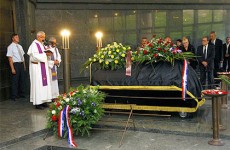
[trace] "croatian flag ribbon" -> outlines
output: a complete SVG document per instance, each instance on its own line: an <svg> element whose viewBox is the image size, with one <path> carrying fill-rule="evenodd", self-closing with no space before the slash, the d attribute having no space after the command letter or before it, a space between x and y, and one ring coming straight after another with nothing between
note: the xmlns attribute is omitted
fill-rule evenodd
<svg viewBox="0 0 230 150"><path fill-rule="evenodd" d="M131 76L131 68L132 64L131 57L131 51L129 51L127 52L126 65L126 76Z"/></svg>
<svg viewBox="0 0 230 150"><path fill-rule="evenodd" d="M182 100L184 100L185 102L186 98L187 87L187 83L188 69L188 63L186 59L184 59L184 63L182 73Z"/></svg>
<svg viewBox="0 0 230 150"><path fill-rule="evenodd" d="M44 62L40 62L41 69L42 79L43 86L47 86L48 85L47 81L47 77L46 72L45 63ZM39 44L37 43L36 42L37 49L38 47L39 54L42 54L43 52Z"/></svg>
<svg viewBox="0 0 230 150"><path fill-rule="evenodd" d="M59 137L63 137L64 135L65 124L66 124L68 137L68 142L71 146L76 147L78 146L74 141L72 128L70 124L70 118L69 114L70 110L71 109L69 105L67 105L60 113L58 123L58 135Z"/></svg>

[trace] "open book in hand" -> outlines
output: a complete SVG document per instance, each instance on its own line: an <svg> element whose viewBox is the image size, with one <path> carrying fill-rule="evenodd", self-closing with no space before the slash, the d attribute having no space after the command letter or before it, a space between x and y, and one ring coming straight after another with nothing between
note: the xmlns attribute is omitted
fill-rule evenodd
<svg viewBox="0 0 230 150"><path fill-rule="evenodd" d="M50 50L52 49L47 49L43 51L46 53L54 53Z"/></svg>

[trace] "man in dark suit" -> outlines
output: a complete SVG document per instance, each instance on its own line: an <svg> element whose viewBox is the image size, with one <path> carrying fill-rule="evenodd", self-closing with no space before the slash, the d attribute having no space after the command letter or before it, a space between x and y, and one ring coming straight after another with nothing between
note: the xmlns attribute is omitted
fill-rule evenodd
<svg viewBox="0 0 230 150"><path fill-rule="evenodd" d="M200 80L202 85L205 90L206 80L206 73L208 73L208 88L213 88L214 79L213 75L214 63L215 53L215 49L214 45L210 44L209 44L207 35L206 36L202 38L202 45L198 46L197 50L197 54L199 63L200 73Z"/></svg>
<svg viewBox="0 0 230 150"><path fill-rule="evenodd" d="M223 44L223 55L224 59L223 66L223 71L228 71L229 73L230 69L230 37L228 37L226 38L226 42L227 43Z"/></svg>
<svg viewBox="0 0 230 150"><path fill-rule="evenodd" d="M223 55L222 50L223 44L222 40L216 38L216 33L215 31L211 31L210 34L210 38L209 43L214 45L215 47L215 52L214 67L214 76L216 79L217 75L218 77L217 72L220 72L220 68L223 67L219 64L223 63Z"/></svg>

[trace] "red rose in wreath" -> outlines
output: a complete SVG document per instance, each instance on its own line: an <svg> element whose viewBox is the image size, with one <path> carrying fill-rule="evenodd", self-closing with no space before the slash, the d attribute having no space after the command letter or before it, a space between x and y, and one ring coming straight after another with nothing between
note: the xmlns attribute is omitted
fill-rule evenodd
<svg viewBox="0 0 230 150"><path fill-rule="evenodd" d="M60 106L60 102L57 102L56 107L58 108Z"/></svg>
<svg viewBox="0 0 230 150"><path fill-rule="evenodd" d="M52 121L57 121L57 118L54 114L52 117Z"/></svg>
<svg viewBox="0 0 230 150"><path fill-rule="evenodd" d="M147 52L149 51L145 50L143 51L144 55L147 55L149 53Z"/></svg>

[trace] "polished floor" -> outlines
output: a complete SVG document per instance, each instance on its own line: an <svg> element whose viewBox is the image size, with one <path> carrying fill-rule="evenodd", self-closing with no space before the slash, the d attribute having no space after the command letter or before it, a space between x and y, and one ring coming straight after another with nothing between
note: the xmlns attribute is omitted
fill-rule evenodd
<svg viewBox="0 0 230 150"><path fill-rule="evenodd" d="M134 119L136 129L135 131L132 123L129 124L129 128L125 135L120 148L119 147L122 134L121 129L123 131L128 115L106 114L100 122L95 127L90 137L75 136L75 139L79 146L79 149L96 150L113 150L117 149L122 150L188 150L226 150L230 149L230 109L221 109L222 125L227 129L220 132L220 137L226 145L222 146L212 146L207 143L212 137L212 117L211 100L208 99L202 107L200 107L198 111L187 118L180 118L177 113L166 113L152 112L145 115L148 112L135 112L136 114L131 118ZM47 109L43 110L35 109L33 105L29 102L28 97L24 99L19 99L15 101L9 101L9 100L0 102L0 149L8 150L22 150L45 149L55 149L55 146L59 146L67 148L69 147L66 139L59 139L50 133L44 141L44 138L49 130L46 130L46 115Z"/></svg>

